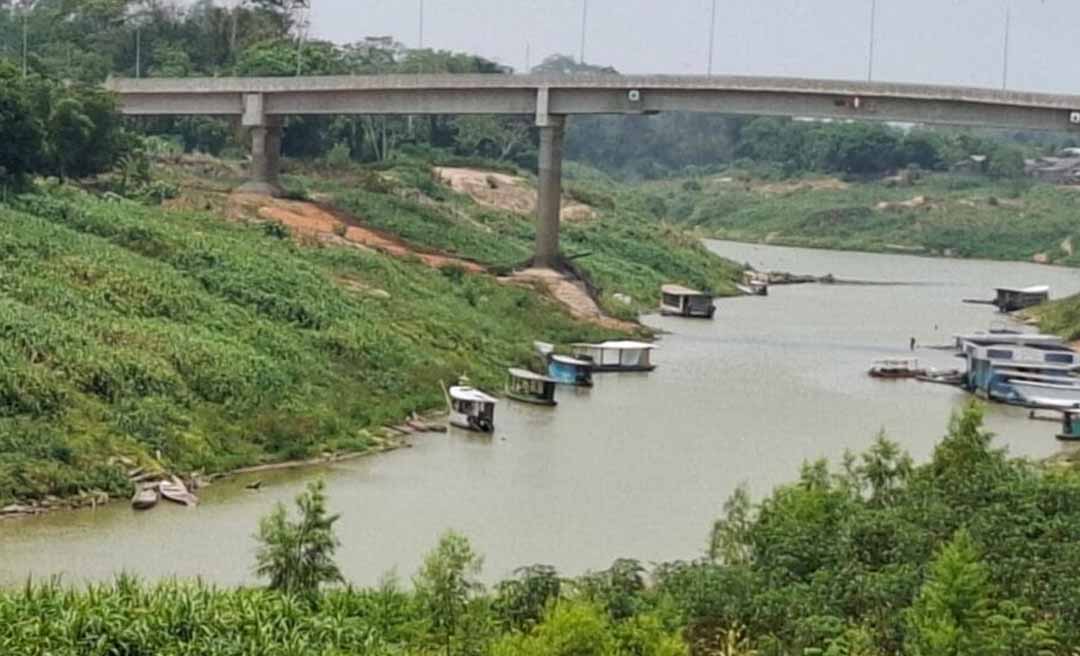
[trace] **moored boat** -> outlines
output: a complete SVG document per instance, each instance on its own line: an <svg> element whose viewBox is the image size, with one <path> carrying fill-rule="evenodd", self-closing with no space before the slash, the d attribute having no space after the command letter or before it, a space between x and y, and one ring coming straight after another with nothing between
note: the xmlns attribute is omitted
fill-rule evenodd
<svg viewBox="0 0 1080 656"><path fill-rule="evenodd" d="M713 318L716 309L713 294L704 292L677 285L668 284L662 287L660 311L665 316L677 316L689 318L702 318L709 319Z"/></svg>
<svg viewBox="0 0 1080 656"><path fill-rule="evenodd" d="M548 376L560 384L564 384L585 387L593 387L592 377L593 363L582 359L561 355L549 354L548 359Z"/></svg>
<svg viewBox="0 0 1080 656"><path fill-rule="evenodd" d="M507 385L506 395L512 399L523 402L537 405L554 406L558 404L555 398L556 380L524 369L512 368L508 370L509 377Z"/></svg>
<svg viewBox="0 0 1080 656"><path fill-rule="evenodd" d="M918 359L912 358L881 359L874 361L868 373L872 377L889 379L914 378L927 375L927 371L919 367L919 363Z"/></svg>
<svg viewBox="0 0 1080 656"><path fill-rule="evenodd" d="M494 430L494 412L497 400L481 391L463 383L449 388L450 415L449 420L452 425L468 430L489 433Z"/></svg>
<svg viewBox="0 0 1080 656"><path fill-rule="evenodd" d="M160 499L160 495L157 485L138 488L133 496L131 501L132 507L136 510L147 510L156 506Z"/></svg>
<svg viewBox="0 0 1080 656"><path fill-rule="evenodd" d="M655 345L643 342L629 341L610 341L596 344L583 343L575 344L573 348L575 357L592 363L594 372L645 372L654 370L657 366L651 363L651 352L656 349Z"/></svg>

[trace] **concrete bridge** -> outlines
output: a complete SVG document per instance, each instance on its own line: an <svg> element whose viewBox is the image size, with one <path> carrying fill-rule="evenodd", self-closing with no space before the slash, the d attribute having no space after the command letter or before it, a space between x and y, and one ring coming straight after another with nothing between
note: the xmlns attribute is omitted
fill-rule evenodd
<svg viewBox="0 0 1080 656"><path fill-rule="evenodd" d="M381 76L268 78L113 79L106 86L119 95L123 113L130 115L203 115L239 117L252 134L251 180L243 186L248 191L277 194L283 115L351 115L497 114L534 116L540 130L539 187L535 264L549 267L558 257L562 154L565 119L568 115L647 114L669 111L887 121L1038 130L1080 130L1080 96L889 83L754 77L620 76L407 75Z"/></svg>

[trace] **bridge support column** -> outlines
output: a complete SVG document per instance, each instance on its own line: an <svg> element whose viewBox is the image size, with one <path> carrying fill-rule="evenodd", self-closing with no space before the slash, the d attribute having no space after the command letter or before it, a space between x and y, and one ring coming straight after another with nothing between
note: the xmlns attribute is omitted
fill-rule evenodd
<svg viewBox="0 0 1080 656"><path fill-rule="evenodd" d="M554 268L558 262L562 183L562 168L565 116L548 115L540 130L538 197L537 207L535 251L533 265L537 267Z"/></svg>
<svg viewBox="0 0 1080 656"><path fill-rule="evenodd" d="M251 138L251 162L248 181L239 188L240 192L259 194L279 197L284 195L284 190L279 184L280 158L283 132L280 119L274 120L270 116L265 125L251 127Z"/></svg>

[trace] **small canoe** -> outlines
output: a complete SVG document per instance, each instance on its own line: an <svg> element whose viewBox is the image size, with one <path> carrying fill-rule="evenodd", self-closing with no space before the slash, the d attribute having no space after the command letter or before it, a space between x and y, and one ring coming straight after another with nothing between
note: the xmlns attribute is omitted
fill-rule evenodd
<svg viewBox="0 0 1080 656"><path fill-rule="evenodd" d="M174 477L171 481L164 481L160 483L159 488L161 496L170 501L188 506L195 506L198 502L198 498L188 490L186 486L179 479Z"/></svg>
<svg viewBox="0 0 1080 656"><path fill-rule="evenodd" d="M156 506L160 498L159 492L157 486L149 486L137 489L131 501L132 507L136 510L147 510Z"/></svg>

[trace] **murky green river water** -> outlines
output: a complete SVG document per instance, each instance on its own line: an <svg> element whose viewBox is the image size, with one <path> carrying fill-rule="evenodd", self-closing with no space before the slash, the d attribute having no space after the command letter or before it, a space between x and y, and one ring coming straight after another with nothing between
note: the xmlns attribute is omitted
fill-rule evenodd
<svg viewBox="0 0 1080 656"><path fill-rule="evenodd" d="M549 562L568 575L606 566L622 555L652 561L695 557L702 552L710 524L733 489L745 481L756 496L795 477L802 461L823 456L837 461L845 449L863 450L882 428L920 460L926 457L965 395L951 388L908 381L879 382L864 375L872 358L907 355L910 336L927 345L948 342L950 333L988 328L998 317L990 307L960 304L962 297L986 297L991 286L1050 284L1056 296L1080 291L1080 271L1030 265L819 251L709 242L718 253L759 267L849 278L913 283L901 286L774 286L769 297L723 300L713 322L647 317L646 322L667 331L655 356L660 368L651 374L601 375L592 391L560 390L560 406L553 410L505 402L498 407L496 436L484 438L460 432L416 438L413 448L324 468L262 475L263 490L249 493L242 478L204 489L202 505L192 510L165 505L138 515L121 503L97 510L0 523L0 585L56 574L70 581L108 578L121 569L150 578L199 576L223 584L250 582L256 521L278 501L291 499L315 475L327 479L333 509L342 513L340 562L348 578L359 584L373 583L390 569L407 579L444 529L464 531L486 557L485 577L495 580L528 563ZM1043 458L1059 449L1052 424L1027 420L1024 410L995 406L988 410L988 423L1013 454ZM960 362L942 350L920 350L916 355L932 366L955 367Z"/></svg>

